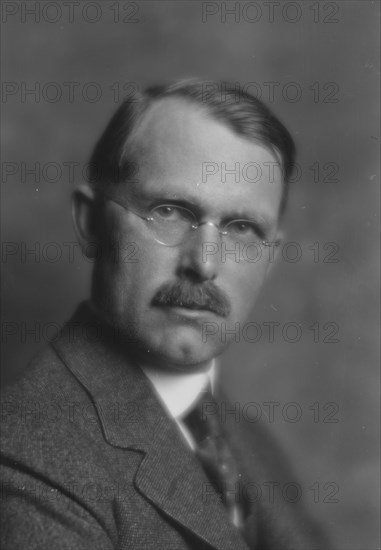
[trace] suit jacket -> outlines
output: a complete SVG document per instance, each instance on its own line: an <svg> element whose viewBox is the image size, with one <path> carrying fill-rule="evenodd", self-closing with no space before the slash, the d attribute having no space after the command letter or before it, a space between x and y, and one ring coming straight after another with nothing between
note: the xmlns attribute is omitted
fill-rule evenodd
<svg viewBox="0 0 381 550"><path fill-rule="evenodd" d="M139 367L127 360L125 354L105 331L100 330L88 307L84 304L54 343L36 357L22 379L5 391L2 404L1 504L3 508L2 549L133 550L187 550L191 549L245 550L249 548L235 527L229 523L225 507L212 488L199 462L188 446L175 422L160 403L150 383ZM250 520L251 548L274 550L328 548L319 528L298 503L291 504L282 499L251 498ZM242 489L263 487L264 482L289 482L295 480L279 448L262 427L235 422L233 414L225 427L225 435L242 460Z"/></svg>

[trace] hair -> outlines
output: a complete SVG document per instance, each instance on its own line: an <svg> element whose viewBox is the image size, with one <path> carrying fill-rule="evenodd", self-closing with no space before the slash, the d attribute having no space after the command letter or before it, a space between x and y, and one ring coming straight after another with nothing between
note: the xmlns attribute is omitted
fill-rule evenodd
<svg viewBox="0 0 381 550"><path fill-rule="evenodd" d="M238 135L253 141L260 141L272 151L277 158L280 156L284 187L280 209L282 214L287 203L289 181L295 162L295 147L293 139L285 127L263 102L236 84L224 82L196 80L184 80L171 85L162 85L149 87L143 92L136 93L133 98L127 97L116 111L96 144L90 159L89 172L89 181L97 188L104 190L105 186L129 181L136 173L136 166L129 145L133 130L137 128L142 118L152 104L164 98L181 98L204 108L213 117L223 123Z"/></svg>

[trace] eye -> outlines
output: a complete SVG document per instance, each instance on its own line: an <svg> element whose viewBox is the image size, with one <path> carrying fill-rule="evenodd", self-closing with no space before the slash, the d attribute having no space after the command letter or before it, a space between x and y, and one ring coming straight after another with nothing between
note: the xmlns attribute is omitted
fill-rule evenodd
<svg viewBox="0 0 381 550"><path fill-rule="evenodd" d="M154 213L159 217L164 218L171 218L175 217L177 213L177 209L174 207L167 205L162 205L164 206L159 206L154 209Z"/></svg>
<svg viewBox="0 0 381 550"><path fill-rule="evenodd" d="M227 225L226 229L229 233L243 236L250 235L258 235L257 229L253 223L247 220L236 220L231 222Z"/></svg>
<svg viewBox="0 0 381 550"><path fill-rule="evenodd" d="M153 209L152 213L154 217L157 221L184 222L188 223L193 221L193 216L191 212L184 208L179 206L173 205L159 205Z"/></svg>

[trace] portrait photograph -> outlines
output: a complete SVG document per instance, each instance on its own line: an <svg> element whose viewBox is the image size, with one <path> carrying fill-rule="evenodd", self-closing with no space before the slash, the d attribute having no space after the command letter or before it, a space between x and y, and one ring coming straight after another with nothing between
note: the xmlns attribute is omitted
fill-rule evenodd
<svg viewBox="0 0 381 550"><path fill-rule="evenodd" d="M4 0L1 5L1 291L0 548L13 550L378 550L380 543L380 0L293 1L113 0Z"/></svg>

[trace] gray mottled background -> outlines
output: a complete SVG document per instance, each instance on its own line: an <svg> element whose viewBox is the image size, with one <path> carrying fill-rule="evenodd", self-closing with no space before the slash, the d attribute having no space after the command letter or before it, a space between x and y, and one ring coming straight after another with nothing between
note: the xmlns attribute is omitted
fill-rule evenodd
<svg viewBox="0 0 381 550"><path fill-rule="evenodd" d="M74 185L81 181L81 170L95 141L120 99L117 94L126 86L127 94L144 85L190 76L224 78L244 84L250 82L292 131L299 150L300 177L292 186L286 241L300 244L301 259L290 261L295 248L279 261L251 318L262 327L262 335L253 343L254 333L239 334L241 342L232 346L222 361L225 386L240 405L242 414L253 415L255 402L263 422L276 432L293 459L307 504L328 528L336 550L379 549L379 233L379 3L363 0L328 2L240 2L235 15L224 13L236 6L235 2L162 1L152 2L67 2L3 2L2 46L3 70L2 122L3 128L2 169L2 258L3 280L2 307L3 381L11 381L87 293L91 267L73 246L75 238L71 225L69 197ZM297 323L302 334L298 342L291 342L295 334L291 324L281 337L286 323ZM273 343L268 336L268 323L277 321ZM41 254L23 254L39 245ZM274 418L269 417L269 401L274 405ZM37 162L37 175L26 173ZM34 86L37 91L35 95L23 93ZM28 12L36 8L38 17ZM291 421L296 411L301 417Z"/></svg>

